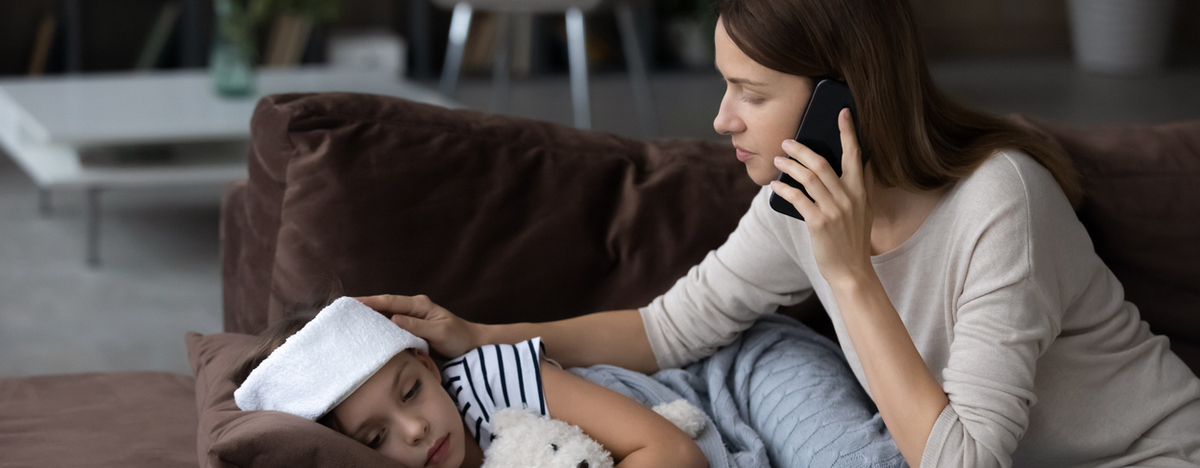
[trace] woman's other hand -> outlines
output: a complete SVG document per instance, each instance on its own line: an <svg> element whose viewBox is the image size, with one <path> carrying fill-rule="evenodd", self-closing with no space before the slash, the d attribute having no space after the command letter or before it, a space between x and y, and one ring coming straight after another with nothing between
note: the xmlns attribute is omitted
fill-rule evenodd
<svg viewBox="0 0 1200 468"><path fill-rule="evenodd" d="M800 190L777 181L771 182L771 188L778 195L793 204L804 218L812 240L815 258L822 276L833 286L874 273L870 260L873 213L868 202L866 173L864 169L852 119L848 109L842 109L838 119L843 151L842 160L843 175L839 177L824 158L805 146L790 139L783 142L783 150L795 160L779 157L775 158L775 166L803 185L813 200L808 199Z"/></svg>
<svg viewBox="0 0 1200 468"><path fill-rule="evenodd" d="M356 297L355 299L377 311L389 316L391 321L402 328L427 341L434 351L448 358L460 356L482 345L479 338L481 325L464 320L430 300L427 296L376 295L367 297Z"/></svg>

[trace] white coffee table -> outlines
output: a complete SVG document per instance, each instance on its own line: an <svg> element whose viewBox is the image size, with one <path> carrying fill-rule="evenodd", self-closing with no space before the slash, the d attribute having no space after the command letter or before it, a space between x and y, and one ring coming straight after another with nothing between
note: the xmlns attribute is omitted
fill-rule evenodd
<svg viewBox="0 0 1200 468"><path fill-rule="evenodd" d="M48 78L0 80L0 146L37 183L42 211L50 210L50 192L61 189L84 190L87 194L87 259L90 265L99 265L100 193L105 190L158 186L217 185L247 177L246 160L250 119L259 96L290 92L351 92L387 95L449 107L462 107L449 98L393 74L317 67L285 69L263 69L259 72L256 96L238 99L223 98L215 94L206 70L92 74ZM122 153L167 154L144 163L119 161ZM81 154L115 153L107 164L83 164Z"/></svg>

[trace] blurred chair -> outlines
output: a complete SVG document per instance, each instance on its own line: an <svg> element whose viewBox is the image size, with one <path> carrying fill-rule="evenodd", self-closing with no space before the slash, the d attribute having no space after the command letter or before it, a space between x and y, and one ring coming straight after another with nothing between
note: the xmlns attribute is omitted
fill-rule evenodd
<svg viewBox="0 0 1200 468"><path fill-rule="evenodd" d="M493 57L493 99L505 106L509 97L508 52L509 33L512 13L565 13L571 88L575 128L590 129L591 114L590 110L583 12L596 7L601 0L433 0L439 7L453 10L446 56L439 89L445 95L454 98L472 13L476 10L497 13L497 33ZM640 124L646 137L657 135L656 120L651 100L646 68L638 42L632 9L627 0L616 0L613 4L633 90L633 96Z"/></svg>

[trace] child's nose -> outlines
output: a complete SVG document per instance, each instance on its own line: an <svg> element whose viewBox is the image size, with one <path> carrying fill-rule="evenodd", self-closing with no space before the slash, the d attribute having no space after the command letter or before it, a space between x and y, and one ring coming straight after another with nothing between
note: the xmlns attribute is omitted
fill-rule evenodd
<svg viewBox="0 0 1200 468"><path fill-rule="evenodd" d="M400 427L403 432L404 439L411 445L419 445L429 434L429 424L425 418L417 417L404 417L400 423Z"/></svg>

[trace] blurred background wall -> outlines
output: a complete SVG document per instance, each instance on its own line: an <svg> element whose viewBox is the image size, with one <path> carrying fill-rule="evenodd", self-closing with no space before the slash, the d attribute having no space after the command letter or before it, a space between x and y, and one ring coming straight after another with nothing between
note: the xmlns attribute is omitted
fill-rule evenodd
<svg viewBox="0 0 1200 468"><path fill-rule="evenodd" d="M79 71L114 71L132 68L157 16L168 2L178 2L185 10L157 66L164 68L205 66L212 25L212 6L208 0L0 0L0 76L26 74L41 23L49 14L56 19L54 39L46 66L47 73L61 73L71 68L71 43L78 44L77 58ZM931 60L956 60L981 58L1067 56L1072 51L1066 0L912 0ZM376 27L391 29L407 39L411 48L417 45L416 35L424 35L424 46L408 53L409 76L431 78L440 70L450 18L450 12L404 0L342 0L338 20L316 26L303 61L323 62L324 41L331 30ZM648 34L650 70L669 70L683 68L678 52L672 48L670 23L677 17L708 6L709 0L659 0L635 4L639 23ZM1170 66L1200 65L1200 1L1179 1L1168 60ZM535 18L531 73L564 73L566 68L561 17ZM595 71L623 69L619 42L612 14L589 13L589 60ZM473 33L482 28L478 15Z"/></svg>

